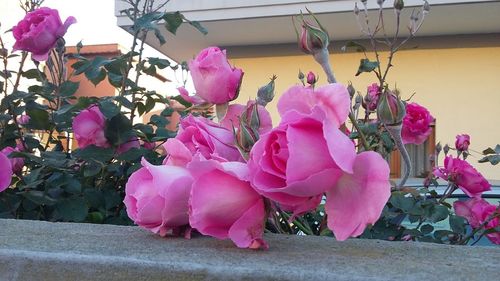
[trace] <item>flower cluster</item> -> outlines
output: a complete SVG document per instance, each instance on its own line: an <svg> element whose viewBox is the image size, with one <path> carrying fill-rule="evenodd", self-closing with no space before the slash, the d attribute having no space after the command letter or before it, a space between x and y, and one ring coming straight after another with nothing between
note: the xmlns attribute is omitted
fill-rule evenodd
<svg viewBox="0 0 500 281"><path fill-rule="evenodd" d="M265 223L273 212L286 211L291 213L291 220L316 208L325 198L325 211L327 215L327 224L339 241L362 234L367 225L376 223L390 195L389 170L387 162L376 152L364 152L357 154L354 144L341 128L349 115L350 99L347 89L339 84L329 84L318 88L302 86L293 86L282 95L278 103L281 122L273 129L269 112L262 106L251 100L247 105L231 104L219 124L204 117L189 115L181 120L178 135L165 143L166 157L163 165L155 166L144 160L143 167L133 174L127 183L125 202L129 216L138 225L161 235L190 235L190 229L195 229L200 233L222 239L231 239L238 247L255 249L268 247L263 237ZM202 72L203 76L193 75L194 85L203 85L203 89L196 88L199 96L212 103L232 100L234 96L228 96L225 91L213 90L238 80L231 75L217 75L219 71L228 65L226 57L211 62L216 64ZM190 65L197 66L197 61L215 52L219 55L226 54L215 48L207 48Z"/></svg>
<svg viewBox="0 0 500 281"><path fill-rule="evenodd" d="M470 199L463 201L456 201L453 206L457 215L466 218L470 226L477 231L482 229L487 230L492 230L500 225L500 214L499 210L500 206L496 206L489 203L481 197L484 192L491 190L491 185L473 166L466 161L467 154L463 153L467 151L470 144L470 137L466 134L456 136L455 147L458 153L457 158L447 154L444 161L444 167L436 167L433 172L434 176L441 178L449 182L452 192L457 188L461 189ZM496 244L500 244L500 233L494 231L485 235L492 242ZM462 154L462 159L459 158Z"/></svg>

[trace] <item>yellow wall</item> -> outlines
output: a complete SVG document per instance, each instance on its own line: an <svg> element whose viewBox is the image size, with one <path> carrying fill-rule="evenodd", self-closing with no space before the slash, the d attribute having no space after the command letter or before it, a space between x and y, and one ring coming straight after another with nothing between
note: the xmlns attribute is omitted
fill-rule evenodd
<svg viewBox="0 0 500 281"><path fill-rule="evenodd" d="M417 93L412 100L428 108L437 121L437 141L454 145L455 136L460 133L468 133L471 137L471 150L481 151L487 147L500 143L500 47L486 47L482 48L418 49L397 52L392 71L387 80L392 86L396 82L406 100L413 92ZM297 75L299 68L305 73L310 70L320 74L319 84L327 83L324 75L311 56L289 56L231 59L232 63L244 70L245 74L241 91L238 101L243 102L255 97L258 87L267 83L269 78L274 74L278 76L276 88L277 97L268 107L272 114L275 126L279 119L276 108L276 102L280 94L292 85L298 83ZM358 78L354 76L362 54L358 53L344 53L340 54L332 54L330 58L337 78L342 84L351 81L358 90L366 91L366 86L376 81L374 74L361 74ZM470 157L470 161L486 178L500 180L500 165L480 164L476 162L481 156L474 152Z"/></svg>

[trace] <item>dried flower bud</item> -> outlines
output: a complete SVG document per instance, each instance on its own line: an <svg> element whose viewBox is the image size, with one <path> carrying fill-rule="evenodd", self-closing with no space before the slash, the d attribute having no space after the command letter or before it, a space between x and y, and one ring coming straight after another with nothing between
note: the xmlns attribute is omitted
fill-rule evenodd
<svg viewBox="0 0 500 281"><path fill-rule="evenodd" d="M377 107L377 115L379 120L385 125L394 125L401 124L403 119L406 114L406 107L403 101L397 96L390 92L386 91L380 96Z"/></svg>
<svg viewBox="0 0 500 281"><path fill-rule="evenodd" d="M394 7L396 11L401 11L404 7L404 1L402 0L394 0Z"/></svg>
<svg viewBox="0 0 500 281"><path fill-rule="evenodd" d="M424 15L429 13L430 11L430 3L429 5L428 1L424 0L424 3L422 8Z"/></svg>
<svg viewBox="0 0 500 281"><path fill-rule="evenodd" d="M361 2L365 4L366 2L367 4L367 0L361 0Z"/></svg>
<svg viewBox="0 0 500 281"><path fill-rule="evenodd" d="M309 71L309 73L307 75L307 83L310 85L314 85L317 81L316 75L311 71Z"/></svg>
<svg viewBox="0 0 500 281"><path fill-rule="evenodd" d="M363 100L363 96L362 98L361 94L358 93L356 96L355 100L354 109L355 110L357 110L361 105Z"/></svg>
<svg viewBox="0 0 500 281"><path fill-rule="evenodd" d="M447 155L450 149L449 145L447 144L443 147L443 151L445 155Z"/></svg>
<svg viewBox="0 0 500 281"><path fill-rule="evenodd" d="M442 144L441 146L440 142L438 142L435 147L435 151L436 155L439 155L442 150Z"/></svg>
<svg viewBox="0 0 500 281"><path fill-rule="evenodd" d="M347 89L351 99L351 101L354 96L356 92L356 91L351 82L349 82Z"/></svg>
<svg viewBox="0 0 500 281"><path fill-rule="evenodd" d="M270 82L266 85L260 88L259 89L257 95L257 103L263 106L265 106L270 102L273 100L275 93L274 95L275 87L275 81L277 78L277 76L273 75Z"/></svg>
<svg viewBox="0 0 500 281"><path fill-rule="evenodd" d="M377 0L377 4L380 6L382 6L385 1L386 0Z"/></svg>
<svg viewBox="0 0 500 281"><path fill-rule="evenodd" d="M303 79L304 81L305 76L303 72L299 70L298 77L298 79L302 81Z"/></svg>
<svg viewBox="0 0 500 281"><path fill-rule="evenodd" d="M360 11L358 7L357 2L356 1L354 9L354 13L357 17L358 16Z"/></svg>

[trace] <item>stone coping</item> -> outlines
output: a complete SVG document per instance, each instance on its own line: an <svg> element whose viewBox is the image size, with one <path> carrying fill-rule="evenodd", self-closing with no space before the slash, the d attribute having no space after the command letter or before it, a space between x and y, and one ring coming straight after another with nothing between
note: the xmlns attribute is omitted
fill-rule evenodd
<svg viewBox="0 0 500 281"><path fill-rule="evenodd" d="M265 238L270 245L270 249L266 251L256 251L236 248L231 241L222 241L206 237L196 237L190 240L179 238L163 238L136 227L13 220L0 220L0 281L23 280L92 280L119 281L166 280L395 280L499 280L500 247L479 247L453 246L408 242L391 242L372 240L351 239L344 242L338 242L331 238L294 236L266 234Z"/></svg>

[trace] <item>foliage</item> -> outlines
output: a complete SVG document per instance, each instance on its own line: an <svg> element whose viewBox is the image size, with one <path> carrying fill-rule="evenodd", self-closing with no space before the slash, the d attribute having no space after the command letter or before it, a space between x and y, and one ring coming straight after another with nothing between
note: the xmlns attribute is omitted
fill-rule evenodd
<svg viewBox="0 0 500 281"><path fill-rule="evenodd" d="M67 54L64 39L60 38L45 64L33 60L34 68L26 69L29 59L29 53L7 50L0 37L1 57L4 67L1 73L0 92L3 96L0 105L0 150L10 147L22 148L8 156L25 162L22 170L16 171L10 188L0 194L0 218L8 218L118 224L130 224L123 203L125 183L130 175L140 167L140 160L144 158L151 163L160 164L164 157L158 148L176 133L165 129L171 115L178 110L185 114L183 107L172 107L170 99L139 85L141 75L155 75L158 69L170 68L174 70L186 71L186 64L174 64L165 59L143 57L144 38L152 31L161 43L165 41L156 25L161 20L165 20L165 28L174 34L181 24L188 23L206 34L205 29L198 23L187 20L181 13L160 12L153 7L153 1L148 0L140 7L141 1L129 1L131 8L124 11L135 23L132 27L134 33L133 46L129 52L112 58L98 57L88 58L80 54L81 43L76 54ZM107 147L89 146L77 149L73 132L73 118L92 104L98 105L105 118L105 136L111 145ZM80 84L72 79L78 75L83 75L95 85L108 81L118 91L120 95L99 98L93 97L75 97ZM148 124L133 123L134 118L143 116L159 106L164 109L161 114L153 116ZM43 1L27 1L22 7L27 13L38 8ZM132 139L138 140L141 145L122 152L117 149ZM9 61L19 60L21 66L15 70L10 69ZM69 69L65 69L69 58L77 60ZM21 116L29 116L29 122L20 122ZM30 86L25 90L20 86L29 82Z"/></svg>

